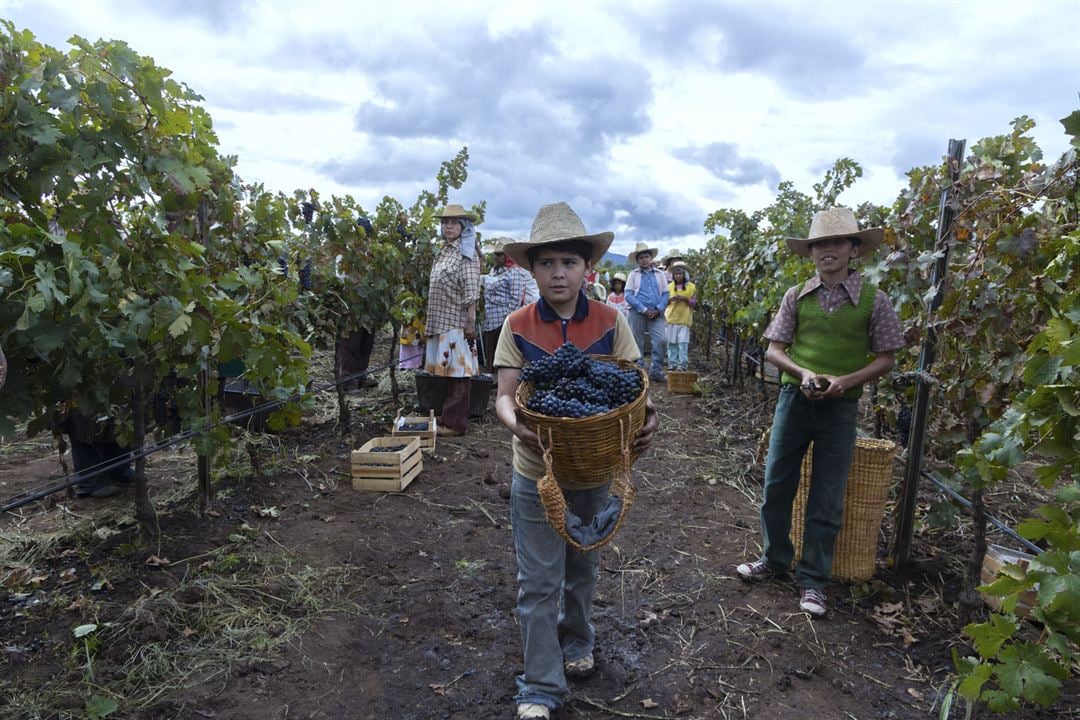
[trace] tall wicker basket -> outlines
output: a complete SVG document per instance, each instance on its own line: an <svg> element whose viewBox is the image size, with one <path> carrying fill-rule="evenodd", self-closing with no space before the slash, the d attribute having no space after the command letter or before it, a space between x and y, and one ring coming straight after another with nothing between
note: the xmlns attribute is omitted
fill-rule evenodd
<svg viewBox="0 0 1080 720"><path fill-rule="evenodd" d="M597 487L609 482L624 470L627 459L624 455L624 439L634 437L644 424L649 381L645 371L634 363L612 356L592 356L596 359L615 363L622 369L632 369L641 375L643 389L636 399L607 413L584 418L560 418L544 415L528 409L526 405L534 390L531 382L521 382L516 392L516 400L527 425L536 432L550 452L555 479L560 482L567 482L579 487L586 486ZM637 458L637 454L631 453L628 461L632 464Z"/></svg>
<svg viewBox="0 0 1080 720"><path fill-rule="evenodd" d="M843 524L836 542L832 574L834 578L852 580L866 580L873 577L880 529L893 472L893 460L896 448L895 443L885 440L858 438L845 492ZM800 482L792 511L791 539L794 546L796 563L801 556L807 499L809 494L813 445L811 445L802 463Z"/></svg>

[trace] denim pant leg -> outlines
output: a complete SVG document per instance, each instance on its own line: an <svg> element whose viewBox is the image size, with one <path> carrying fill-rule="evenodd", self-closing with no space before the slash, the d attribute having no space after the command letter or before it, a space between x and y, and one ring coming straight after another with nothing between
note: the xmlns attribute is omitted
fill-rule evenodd
<svg viewBox="0 0 1080 720"><path fill-rule="evenodd" d="M514 471L511 494L511 519L517 558L519 587L517 605L524 655L524 673L517 677L518 694L514 697L516 703L532 702L555 708L562 704L568 692L563 665L563 651L559 641L559 618L568 548L564 540L548 524L535 482Z"/></svg>
<svg viewBox="0 0 1080 720"><path fill-rule="evenodd" d="M842 525L846 484L853 456L856 436L857 400L833 399L813 402L814 419L813 432L814 445L811 474L811 486L807 504L802 556L796 568L796 578L800 587L822 589L828 583L834 556L835 542Z"/></svg>
<svg viewBox="0 0 1080 720"><path fill-rule="evenodd" d="M644 362L645 350L644 344L649 321L645 316L631 309L628 316L629 325L639 352L639 357L638 364L643 366ZM656 351L654 346L654 352Z"/></svg>
<svg viewBox="0 0 1080 720"><path fill-rule="evenodd" d="M794 553L790 537L792 506L798 487L802 460L812 437L812 401L806 399L795 386L782 385L775 410L766 464L762 506L760 512L764 546L762 558L773 570L785 572L790 569Z"/></svg>
<svg viewBox="0 0 1080 720"><path fill-rule="evenodd" d="M679 352L678 364L679 368L684 371L688 369L688 342L683 342L678 344L678 354Z"/></svg>
<svg viewBox="0 0 1080 720"><path fill-rule="evenodd" d="M595 630L591 622L592 605L598 575L600 550L594 550L586 553L567 547L566 552L563 609L559 622L559 637L563 658L570 661L578 660L594 652ZM609 495L609 489L606 485L596 489L564 492L568 508L586 524L603 508Z"/></svg>
<svg viewBox="0 0 1080 720"><path fill-rule="evenodd" d="M667 356L668 368L671 370L677 370L679 365L679 344L670 342L669 341L667 349Z"/></svg>
<svg viewBox="0 0 1080 720"><path fill-rule="evenodd" d="M654 374L663 374L663 360L666 354L667 341L666 338L666 321L662 314L651 320L646 319L648 324L648 331L650 335L652 347L651 364L650 372Z"/></svg>

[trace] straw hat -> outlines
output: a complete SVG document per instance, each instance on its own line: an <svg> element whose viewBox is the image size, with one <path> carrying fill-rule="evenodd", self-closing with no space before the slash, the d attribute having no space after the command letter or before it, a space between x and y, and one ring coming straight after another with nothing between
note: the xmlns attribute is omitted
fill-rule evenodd
<svg viewBox="0 0 1080 720"><path fill-rule="evenodd" d="M475 220L475 216L471 213L465 210L464 207L458 204L449 204L435 215L436 218L445 219L456 219Z"/></svg>
<svg viewBox="0 0 1080 720"><path fill-rule="evenodd" d="M860 231L852 209L844 207L836 207L831 209L818 212L813 216L808 238L804 239L791 237L785 238L788 247L797 254L806 257L810 257L809 245L813 242L836 238L853 238L859 240L860 254L865 256L876 249L882 241L884 233L883 228L871 228Z"/></svg>
<svg viewBox="0 0 1080 720"><path fill-rule="evenodd" d="M623 282L625 286L625 283L627 278L625 273L621 272L617 272L612 277L612 282L617 280Z"/></svg>
<svg viewBox="0 0 1080 720"><path fill-rule="evenodd" d="M513 242L513 239L508 237L497 237L492 240L492 243L488 251L493 254L505 252L505 245L510 242Z"/></svg>
<svg viewBox="0 0 1080 720"><path fill-rule="evenodd" d="M604 255L614 239L613 233L607 232L588 234L580 218L566 202L559 202L541 207L532 224L529 241L505 243L504 251L517 264L527 268L531 267L527 255L530 249L564 241L575 240L584 241L592 245L592 255L591 260L594 264Z"/></svg>
<svg viewBox="0 0 1080 720"><path fill-rule="evenodd" d="M658 248L650 248L646 243L638 242L635 247L628 255L628 259L630 263L637 263L637 255L643 252L650 252L655 259L658 253Z"/></svg>
<svg viewBox="0 0 1080 720"><path fill-rule="evenodd" d="M680 258L684 257L683 253L679 249L673 248L661 260L661 265L667 266L669 261L675 258Z"/></svg>
<svg viewBox="0 0 1080 720"><path fill-rule="evenodd" d="M681 261L676 261L670 265L667 269L670 273L677 269L681 269L688 274L689 268L685 262Z"/></svg>

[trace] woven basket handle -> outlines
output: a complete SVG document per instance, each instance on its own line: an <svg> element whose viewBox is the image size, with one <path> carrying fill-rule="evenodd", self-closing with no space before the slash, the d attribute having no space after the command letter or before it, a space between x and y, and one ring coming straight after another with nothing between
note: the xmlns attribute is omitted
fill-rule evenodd
<svg viewBox="0 0 1080 720"><path fill-rule="evenodd" d="M599 548L609 543L620 529L637 493L630 481L631 456L630 449L631 444L629 419L619 418L622 452L622 473L611 481L612 486L618 486L622 505L614 527L604 538L590 545L583 546L568 533L565 526L565 516L566 510L565 499L555 479L550 449L553 443L550 427L548 431L548 445L544 446L541 433L537 433L538 439L543 455L545 474L538 484L539 494L549 523L564 540L575 549L584 552Z"/></svg>

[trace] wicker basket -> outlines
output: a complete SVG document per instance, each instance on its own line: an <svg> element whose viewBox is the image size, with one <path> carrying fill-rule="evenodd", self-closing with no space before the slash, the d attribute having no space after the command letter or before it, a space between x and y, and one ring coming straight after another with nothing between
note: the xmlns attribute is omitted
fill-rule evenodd
<svg viewBox="0 0 1080 720"><path fill-rule="evenodd" d="M636 399L607 413L584 418L556 418L529 410L526 405L534 390L531 382L520 382L516 392L517 404L528 426L536 432L550 451L553 478L556 482L572 484L576 488L598 487L612 481L637 459L638 455L629 451L625 439L634 437L644 424L649 382L645 371L633 362L610 356L591 356L595 359L616 363L620 369L633 369L641 377L643 389Z"/></svg>
<svg viewBox="0 0 1080 720"><path fill-rule="evenodd" d="M636 497L636 490L630 480L630 469L631 459L630 444L634 435L624 430L624 435L619 444L623 447L621 468L611 481L609 493L620 497L622 501L620 512L615 524L611 531L597 542L583 546L569 534L565 526L566 512L566 504L562 489L554 478L552 456L549 451L550 445L544 447L545 474L536 485L548 522L568 544L580 551L585 552L599 548L610 542L622 527Z"/></svg>
<svg viewBox="0 0 1080 720"><path fill-rule="evenodd" d="M696 392L695 387L699 373L686 371L667 371L667 381L668 391L674 394L692 394Z"/></svg>
<svg viewBox="0 0 1080 720"><path fill-rule="evenodd" d="M881 523L893 473L893 460L896 447L894 442L858 437L845 491L843 524L836 541L832 577L840 579L867 580L873 576ZM806 507L810 484L813 443L803 459L800 481L792 512L791 539L794 546L796 563L801 556Z"/></svg>

